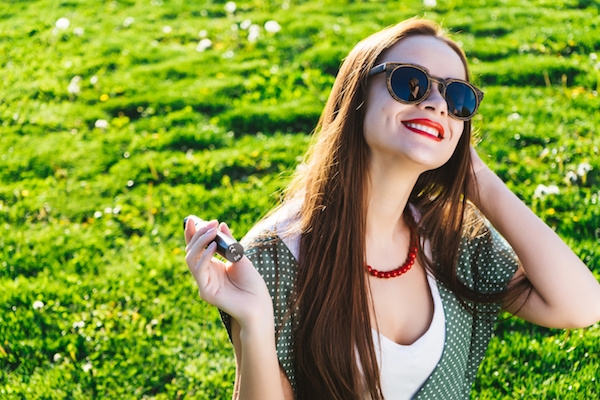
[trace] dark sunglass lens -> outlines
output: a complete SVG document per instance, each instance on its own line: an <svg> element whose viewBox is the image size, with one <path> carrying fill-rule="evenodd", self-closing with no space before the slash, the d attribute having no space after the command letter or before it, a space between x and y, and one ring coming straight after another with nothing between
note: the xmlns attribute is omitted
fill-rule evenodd
<svg viewBox="0 0 600 400"><path fill-rule="evenodd" d="M449 113L461 118L466 118L472 116L476 110L477 100L476 94L474 92L470 87L462 83L456 82L451 82L446 89L446 100L448 104L448 109Z"/></svg>
<svg viewBox="0 0 600 400"><path fill-rule="evenodd" d="M390 80L391 87L396 96L401 99L408 102L418 101L422 99L427 92L428 82L426 75L420 70L410 67L400 67L393 71Z"/></svg>

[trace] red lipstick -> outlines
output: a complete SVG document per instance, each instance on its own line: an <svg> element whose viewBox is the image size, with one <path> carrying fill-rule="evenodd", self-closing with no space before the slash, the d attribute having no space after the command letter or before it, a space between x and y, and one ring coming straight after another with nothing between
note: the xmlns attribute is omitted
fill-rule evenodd
<svg viewBox="0 0 600 400"><path fill-rule="evenodd" d="M431 138L437 141L441 141L444 137L444 131L443 127L439 123L432 121L428 119L412 119L414 120L402 121L402 122L408 129L414 132Z"/></svg>

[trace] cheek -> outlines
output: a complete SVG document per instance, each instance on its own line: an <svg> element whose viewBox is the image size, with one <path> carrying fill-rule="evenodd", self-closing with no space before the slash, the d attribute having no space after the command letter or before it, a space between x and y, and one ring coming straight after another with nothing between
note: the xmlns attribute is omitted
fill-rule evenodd
<svg viewBox="0 0 600 400"><path fill-rule="evenodd" d="M452 134L452 142L454 143L455 147L458 143L463 134L465 127L466 122L452 119L450 119L450 127Z"/></svg>

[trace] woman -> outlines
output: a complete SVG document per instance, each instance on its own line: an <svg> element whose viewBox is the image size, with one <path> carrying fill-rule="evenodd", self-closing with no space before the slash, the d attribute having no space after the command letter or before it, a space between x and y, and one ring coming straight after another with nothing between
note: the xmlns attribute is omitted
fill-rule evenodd
<svg viewBox="0 0 600 400"><path fill-rule="evenodd" d="M600 320L600 285L579 258L501 182L471 147L471 121L484 94L468 82L469 74L464 52L432 22L412 19L377 33L359 43L345 59L319 123L315 140L304 168L296 175L283 204L246 236L247 257L228 266L213 258L216 228L230 235L227 225L211 221L200 226L186 225L186 261L198 284L201 298L221 309L235 349L237 372L233 398L254 399L467 399L493 330L494 318L500 307L540 326L568 328L588 326Z"/></svg>

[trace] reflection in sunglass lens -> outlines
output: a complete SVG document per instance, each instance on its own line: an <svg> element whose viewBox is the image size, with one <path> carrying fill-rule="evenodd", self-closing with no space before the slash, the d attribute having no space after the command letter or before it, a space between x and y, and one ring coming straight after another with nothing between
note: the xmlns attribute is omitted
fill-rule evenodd
<svg viewBox="0 0 600 400"><path fill-rule="evenodd" d="M394 93L401 99L408 102L417 101L423 98L428 88L428 80L426 75L421 71L417 69L409 67L400 67L393 71L390 81Z"/></svg>
<svg viewBox="0 0 600 400"><path fill-rule="evenodd" d="M473 90L468 86L462 83L456 82L451 82L447 87L445 96L448 106L448 112L458 117L465 118L470 116L474 113L477 102L476 96Z"/></svg>

